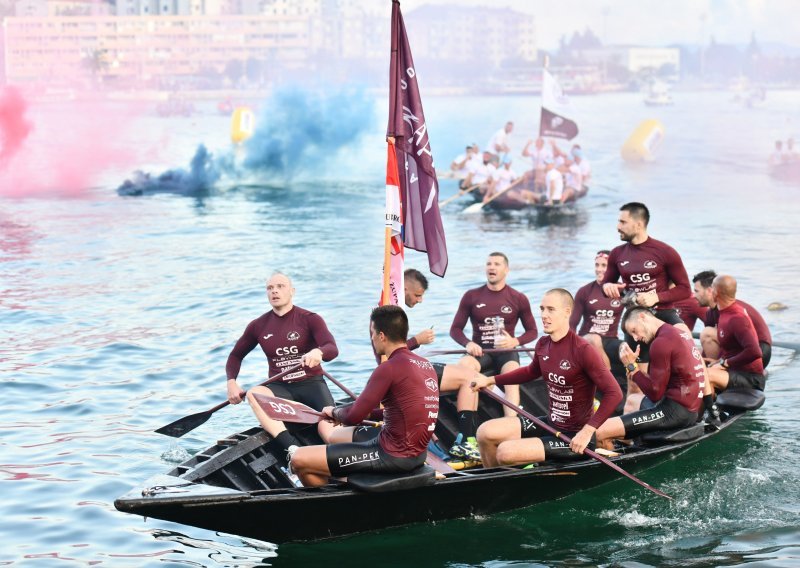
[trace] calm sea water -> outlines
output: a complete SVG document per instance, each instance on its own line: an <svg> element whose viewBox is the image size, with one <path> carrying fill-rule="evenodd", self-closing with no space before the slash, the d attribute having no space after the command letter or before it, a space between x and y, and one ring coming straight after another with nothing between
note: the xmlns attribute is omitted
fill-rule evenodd
<svg viewBox="0 0 800 568"><path fill-rule="evenodd" d="M118 513L112 500L226 434L255 424L247 407L228 408L177 442L151 432L164 423L225 400L224 364L230 347L249 321L268 309L262 283L274 269L294 276L298 304L323 314L337 340L341 355L328 369L358 391L373 367L364 327L378 293L382 240L384 101L378 102L372 126L361 142L312 175L290 183L271 180L197 197L166 195L122 199L113 190L130 172L113 171L81 198L0 199L0 369L2 376L0 439L0 566L292 566L360 564L439 566L737 566L795 566L800 564L800 481L796 382L800 369L793 351L775 350L765 407L718 438L642 476L678 498L668 503L623 480L556 502L508 514L404 528L316 545L276 545ZM485 254L498 248L511 256L510 282L536 302L548 287L563 286L573 290L592 279L593 252L617 244L615 221L619 205L633 199L646 202L652 210L651 234L678 248L690 274L711 267L739 278L739 296L761 309L777 340L800 342L798 187L772 181L764 163L775 138L800 137L800 93L771 93L763 108L742 109L725 93L677 94L674 108L646 109L637 94L573 99L583 147L594 168L594 182L578 216L558 225L543 225L524 215L463 215L457 202L443 210L451 263L445 280L433 279L425 301L409 313L413 330L434 324L440 348L453 346L446 333L462 291L482 283ZM525 98L428 98L425 102L434 156L444 166L469 142L483 143L508 119L515 120L518 149L537 125L538 101ZM227 119L210 114L184 119L144 118L129 136L132 147L166 139L158 159L142 154L141 165L158 171L187 163L199 142L221 149L228 133ZM666 139L657 163L635 167L621 162L618 149L640 120L658 117L666 127ZM242 366L242 385L263 381L266 366L262 355L254 351ZM407 265L426 268L424 257L409 251ZM790 307L778 313L764 309L776 300ZM36 112L39 120L64 109L51 107ZM454 183L442 182L443 198L454 193Z"/></svg>

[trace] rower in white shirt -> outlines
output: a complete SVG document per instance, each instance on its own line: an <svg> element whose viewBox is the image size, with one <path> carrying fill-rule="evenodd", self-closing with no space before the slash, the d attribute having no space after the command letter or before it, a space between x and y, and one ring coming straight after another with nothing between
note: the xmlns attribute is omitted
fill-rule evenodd
<svg viewBox="0 0 800 568"><path fill-rule="evenodd" d="M489 152L484 151L482 160L478 165L470 161L469 168L469 172L464 182L464 187L470 187L474 185L480 185L479 192L482 194L492 191L494 185L493 174L496 168L492 162L492 156Z"/></svg>
<svg viewBox="0 0 800 568"><path fill-rule="evenodd" d="M506 157L504 160L502 165L493 172L492 177L494 183L491 192L487 192L484 196L484 201L486 201L494 195L507 189L518 177L516 173L511 169L512 161L510 157Z"/></svg>
<svg viewBox="0 0 800 568"><path fill-rule="evenodd" d="M502 158L506 154L510 153L509 137L513 129L513 122L509 121L504 127L496 132L489 140L486 150L495 156Z"/></svg>
<svg viewBox="0 0 800 568"><path fill-rule="evenodd" d="M534 141L529 139L521 155L525 157L530 157L532 162L532 170L526 173L526 178L525 185L529 185L531 179L533 180L534 192L539 193L543 192L545 187L545 182L544 182L546 170L545 158L553 158L553 153L551 148L546 145L543 137L539 137Z"/></svg>
<svg viewBox="0 0 800 568"><path fill-rule="evenodd" d="M461 179L465 178L468 173L468 168L467 166L469 161L473 156L474 151L472 145L467 145L465 151L465 152L457 156L450 165L450 168L456 178Z"/></svg>

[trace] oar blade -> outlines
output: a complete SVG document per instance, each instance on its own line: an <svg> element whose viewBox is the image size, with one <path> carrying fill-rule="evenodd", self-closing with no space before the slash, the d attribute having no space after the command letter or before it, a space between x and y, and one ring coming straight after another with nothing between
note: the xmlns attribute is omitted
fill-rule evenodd
<svg viewBox="0 0 800 568"><path fill-rule="evenodd" d="M154 432L172 437L178 438L200 426L208 420L212 413L209 411L205 411L186 416L181 418L156 430Z"/></svg>
<svg viewBox="0 0 800 568"><path fill-rule="evenodd" d="M475 214L481 212L483 208L484 203L475 203L465 208L462 212L462 213L467 214Z"/></svg>
<svg viewBox="0 0 800 568"><path fill-rule="evenodd" d="M321 413L301 403L286 399L253 393L253 396L258 404L271 419L285 422L290 422L311 424L316 423L325 418Z"/></svg>

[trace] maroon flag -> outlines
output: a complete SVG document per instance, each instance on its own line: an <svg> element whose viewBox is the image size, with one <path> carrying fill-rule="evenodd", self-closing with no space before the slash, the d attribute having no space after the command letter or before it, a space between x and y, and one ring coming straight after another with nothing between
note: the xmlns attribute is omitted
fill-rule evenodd
<svg viewBox="0 0 800 568"><path fill-rule="evenodd" d="M395 138L403 212L404 243L406 247L428 253L430 271L443 278L448 265L448 259L445 237L438 205L438 184L411 52L398 0L394 0L392 7L391 57L390 70L390 103L387 136Z"/></svg>

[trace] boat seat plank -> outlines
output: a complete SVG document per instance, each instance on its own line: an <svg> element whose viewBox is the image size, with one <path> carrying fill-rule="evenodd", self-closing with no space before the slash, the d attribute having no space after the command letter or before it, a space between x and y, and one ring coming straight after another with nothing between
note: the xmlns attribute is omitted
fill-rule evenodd
<svg viewBox="0 0 800 568"><path fill-rule="evenodd" d="M686 428L667 430L661 430L644 433L640 438L641 442L647 445L658 445L685 442L700 438L705 432L705 425L702 421Z"/></svg>
<svg viewBox="0 0 800 568"><path fill-rule="evenodd" d="M232 447L227 448L213 457L196 466L189 472L181 476L188 481L196 481L214 473L224 466L235 461L259 447L270 441L270 437L264 430Z"/></svg>
<svg viewBox="0 0 800 568"><path fill-rule="evenodd" d="M411 489L435 484L435 470L427 465L424 465L405 474L358 473L349 475L347 479L347 484L355 489L365 492L374 493Z"/></svg>
<svg viewBox="0 0 800 568"><path fill-rule="evenodd" d="M248 463L249 467L255 474L259 475L263 473L263 472L277 463L277 459L273 455L269 454L265 454Z"/></svg>
<svg viewBox="0 0 800 568"><path fill-rule="evenodd" d="M745 388L735 389L731 388L719 394L716 401L718 405L723 408L729 408L743 410L755 410L759 408L764 404L765 398L763 391L752 389L743 389Z"/></svg>

